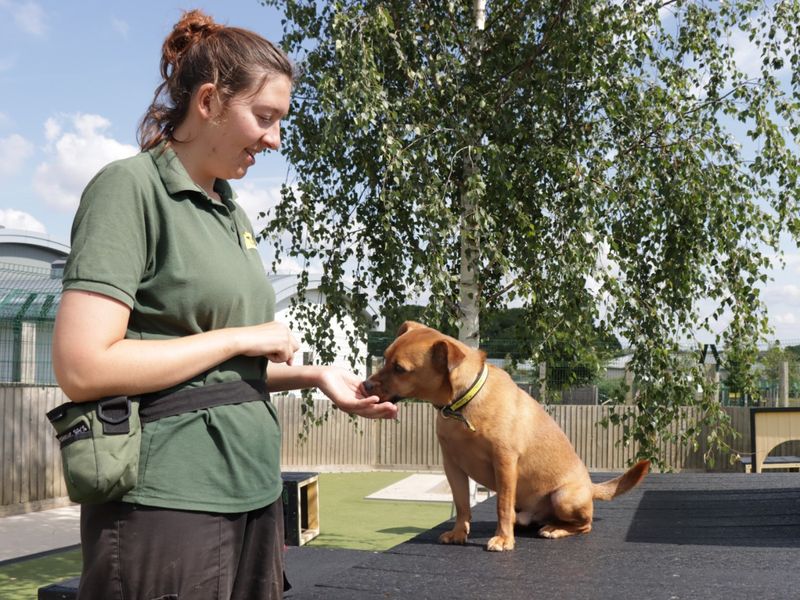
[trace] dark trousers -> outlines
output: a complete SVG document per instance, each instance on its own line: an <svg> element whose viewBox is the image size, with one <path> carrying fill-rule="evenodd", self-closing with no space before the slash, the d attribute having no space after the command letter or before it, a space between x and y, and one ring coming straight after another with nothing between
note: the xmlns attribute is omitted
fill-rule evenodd
<svg viewBox="0 0 800 600"><path fill-rule="evenodd" d="M274 504L258 510L235 514L217 514L154 508L120 502L81 506L81 535L83 567L78 595L79 600L270 600L282 598L283 591L283 569L284 533L282 501L280 497Z"/></svg>

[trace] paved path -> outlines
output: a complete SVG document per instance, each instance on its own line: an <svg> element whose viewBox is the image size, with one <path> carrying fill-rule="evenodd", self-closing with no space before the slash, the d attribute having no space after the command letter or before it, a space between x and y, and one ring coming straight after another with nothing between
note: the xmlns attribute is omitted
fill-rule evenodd
<svg viewBox="0 0 800 600"><path fill-rule="evenodd" d="M77 505L65 507L0 518L0 563L22 559L44 553L78 545L80 541L79 527L80 509ZM445 477L441 474L415 474L374 494L369 498L397 500L451 502L451 497Z"/></svg>
<svg viewBox="0 0 800 600"><path fill-rule="evenodd" d="M76 505L18 515L9 516L0 518L0 563L46 552L76 546L80 541L79 527L80 515L80 508Z"/></svg>

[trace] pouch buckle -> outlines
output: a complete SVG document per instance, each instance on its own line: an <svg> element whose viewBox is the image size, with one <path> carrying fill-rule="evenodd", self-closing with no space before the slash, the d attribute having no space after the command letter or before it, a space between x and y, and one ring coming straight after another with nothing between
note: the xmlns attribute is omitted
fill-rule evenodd
<svg viewBox="0 0 800 600"><path fill-rule="evenodd" d="M129 397L125 396L117 396L98 401L96 409L97 418L103 423L103 433L106 435L123 434L128 434L130 431L131 402Z"/></svg>

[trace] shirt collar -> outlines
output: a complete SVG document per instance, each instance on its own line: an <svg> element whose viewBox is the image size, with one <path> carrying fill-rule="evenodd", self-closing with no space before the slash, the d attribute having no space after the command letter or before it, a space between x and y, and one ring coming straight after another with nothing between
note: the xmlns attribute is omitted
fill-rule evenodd
<svg viewBox="0 0 800 600"><path fill-rule="evenodd" d="M192 180L174 150L168 146L166 142L162 142L148 151L156 167L160 177L167 191L171 195L185 191L200 193L205 198L212 201L203 189ZM216 179L214 189L227 205L237 196L226 179Z"/></svg>

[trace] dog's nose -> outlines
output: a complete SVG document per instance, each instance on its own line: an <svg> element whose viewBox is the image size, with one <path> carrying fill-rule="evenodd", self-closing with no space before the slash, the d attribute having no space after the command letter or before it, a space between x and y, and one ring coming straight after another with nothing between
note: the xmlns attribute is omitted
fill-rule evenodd
<svg viewBox="0 0 800 600"><path fill-rule="evenodd" d="M370 380L365 380L363 383L364 390L369 393L373 393L372 392L375 388L375 383Z"/></svg>

